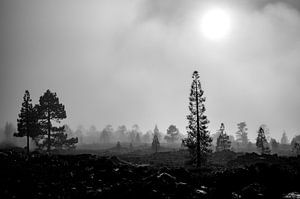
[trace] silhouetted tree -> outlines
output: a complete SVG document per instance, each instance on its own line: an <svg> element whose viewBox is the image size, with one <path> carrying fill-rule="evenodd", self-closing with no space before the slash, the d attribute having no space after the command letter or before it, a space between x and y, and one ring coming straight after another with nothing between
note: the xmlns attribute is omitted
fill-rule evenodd
<svg viewBox="0 0 300 199"><path fill-rule="evenodd" d="M30 94L28 90L26 90L24 95L23 100L22 106L19 114L19 118L17 120L17 128L18 132L13 135L17 137L22 137L26 136L27 146L26 145L27 153L28 155L29 153L29 138L33 138L33 139L37 136L39 132L38 117L37 110L32 104L32 99L30 98Z"/></svg>
<svg viewBox="0 0 300 199"><path fill-rule="evenodd" d="M158 141L161 141L162 135L157 126L156 124L154 130L154 135L156 135L158 139Z"/></svg>
<svg viewBox="0 0 300 199"><path fill-rule="evenodd" d="M158 136L155 132L154 134L152 144L152 150L156 151L154 152L158 152L158 151L160 147L159 138L158 140Z"/></svg>
<svg viewBox="0 0 300 199"><path fill-rule="evenodd" d="M220 133L218 138L217 141L216 151L230 150L231 145L231 141L229 140L229 136L227 135L225 131L225 127L223 123L221 123L221 126L219 130Z"/></svg>
<svg viewBox="0 0 300 199"><path fill-rule="evenodd" d="M262 154L269 154L270 152L270 151L267 140L265 135L265 131L263 127L263 125L262 125L259 127L258 134L256 141L256 145L258 149L261 153Z"/></svg>
<svg viewBox="0 0 300 199"><path fill-rule="evenodd" d="M164 138L168 143L172 143L176 142L179 138L179 133L180 135L178 128L174 125L170 125L167 130L167 134Z"/></svg>
<svg viewBox="0 0 300 199"><path fill-rule="evenodd" d="M75 137L68 138L68 134L66 132L65 134L65 129L62 129L62 131L54 134L53 137L54 138L53 141L52 145L53 145L55 149L64 150L68 150L77 148L76 147L77 142L78 144L78 139L79 138Z"/></svg>
<svg viewBox="0 0 300 199"><path fill-rule="evenodd" d="M239 146L241 146L245 148L247 145L249 141L248 136L247 129L246 125L247 127L246 122L241 122L237 124L238 128L238 131L236 133L236 141L240 143Z"/></svg>
<svg viewBox="0 0 300 199"><path fill-rule="evenodd" d="M285 131L284 131L281 138L281 144L285 144L284 145L288 144L289 140L288 142L288 138Z"/></svg>
<svg viewBox="0 0 300 199"><path fill-rule="evenodd" d="M78 139L76 138L67 139L67 135L63 132L65 131L64 126L57 127L53 125L53 122L59 123L66 118L66 113L64 105L59 102L59 98L57 97L56 93L52 93L49 89L39 98L39 103L36 107L38 112L38 118L40 130L40 134L37 138L36 142L37 146L41 149L47 148L48 153L51 149L51 147L59 148L59 149L68 147L73 148L78 141Z"/></svg>
<svg viewBox="0 0 300 199"><path fill-rule="evenodd" d="M207 155L212 152L210 147L212 140L207 129L207 125L209 122L207 118L204 114L205 110L206 110L204 105L205 99L203 96L204 91L202 90L198 72L194 71L192 78L193 78L189 100L189 107L190 113L187 117L189 124L187 127L187 131L188 137L183 140L183 145L188 147L190 153L193 161L197 160L196 161L197 166L200 166L201 161L206 161Z"/></svg>

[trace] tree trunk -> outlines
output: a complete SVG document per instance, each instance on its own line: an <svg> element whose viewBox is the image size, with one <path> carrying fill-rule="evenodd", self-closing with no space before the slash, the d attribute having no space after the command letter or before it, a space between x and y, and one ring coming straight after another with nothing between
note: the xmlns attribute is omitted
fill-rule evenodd
<svg viewBox="0 0 300 199"><path fill-rule="evenodd" d="M27 155L29 155L29 129L28 126L29 128L28 119L29 114L28 111L28 103L26 103L26 129L27 143Z"/></svg>
<svg viewBox="0 0 300 199"><path fill-rule="evenodd" d="M196 114L197 126L197 136L196 140L197 154L196 158L198 159L196 161L197 167L200 167L201 162L200 161L201 157L200 159L200 129L199 114L199 109L198 94L198 83L196 80L196 93L195 91L196 95L196 112L197 116Z"/></svg>
<svg viewBox="0 0 300 199"><path fill-rule="evenodd" d="M29 155L29 133L27 128L27 155Z"/></svg>
<svg viewBox="0 0 300 199"><path fill-rule="evenodd" d="M47 151L50 152L51 146L51 142L50 144L51 140L50 138L51 124L50 117L50 113L48 110L48 142Z"/></svg>

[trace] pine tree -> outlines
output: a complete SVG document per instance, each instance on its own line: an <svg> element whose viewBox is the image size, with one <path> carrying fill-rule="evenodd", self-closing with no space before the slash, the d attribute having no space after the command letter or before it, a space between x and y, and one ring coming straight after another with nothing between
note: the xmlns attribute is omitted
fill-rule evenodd
<svg viewBox="0 0 300 199"><path fill-rule="evenodd" d="M158 135L156 134L154 134L152 144L152 150L153 150L157 153L160 147L159 138L158 140Z"/></svg>
<svg viewBox="0 0 300 199"><path fill-rule="evenodd" d="M193 161L196 161L197 166L200 167L201 161L206 161L207 155L212 152L210 148L212 140L207 129L207 125L209 122L207 118L204 114L205 110L206 110L204 105L205 99L203 96L204 91L202 90L198 72L194 71L192 78L193 78L189 100L189 107L190 113L187 117L189 125L187 127L187 131L188 137L182 140L182 144L188 148Z"/></svg>
<svg viewBox="0 0 300 199"><path fill-rule="evenodd" d="M238 131L236 132L237 140L236 138L237 142L239 142L244 149L247 145L249 141L248 136L247 130L248 130L246 126L247 126L246 123L247 122L241 122L237 124L238 127Z"/></svg>
<svg viewBox="0 0 300 199"><path fill-rule="evenodd" d="M167 135L163 138L169 143L173 143L179 139L179 132L178 128L174 125L170 125L167 130Z"/></svg>
<svg viewBox="0 0 300 199"><path fill-rule="evenodd" d="M156 134L159 142L160 141L162 137L162 135L157 126L156 124L153 132L155 136Z"/></svg>
<svg viewBox="0 0 300 199"><path fill-rule="evenodd" d="M32 99L30 98L30 94L28 90L26 90L24 95L23 100L22 106L19 115L19 119L17 119L17 128L18 132L13 135L17 137L22 137L26 136L27 144L26 150L27 148L27 154L29 154L29 138L33 138L33 139L37 136L39 132L38 119L37 111L35 107L33 107L32 103Z"/></svg>
<svg viewBox="0 0 300 199"><path fill-rule="evenodd" d="M39 122L41 133L38 137L36 141L37 146L41 149L46 148L49 153L52 147L60 149L69 147L73 148L78 141L78 138L74 138L68 139L66 134L64 134L65 128L64 126L57 127L53 125L53 122L58 123L62 120L66 118L66 113L64 105L59 102L59 98L57 97L56 93L52 93L49 89L40 97L37 107Z"/></svg>
<svg viewBox="0 0 300 199"><path fill-rule="evenodd" d="M225 127L223 123L221 123L221 126L219 130L220 133L218 139L217 137L217 142L216 151L219 151L230 150L231 145L231 141L229 140L229 136L227 135L225 131Z"/></svg>
<svg viewBox="0 0 300 199"><path fill-rule="evenodd" d="M78 142L78 138L77 137L75 138L73 137L68 139L68 137L67 133L64 133L65 129L62 130L62 131L55 134L53 134L53 142L51 144L55 149L62 150L66 150L75 149Z"/></svg>
<svg viewBox="0 0 300 199"><path fill-rule="evenodd" d="M265 131L263 127L264 126L260 126L258 131L258 135L256 141L256 145L258 149L261 153L262 154L269 154L270 152L270 151L267 140L265 135Z"/></svg>

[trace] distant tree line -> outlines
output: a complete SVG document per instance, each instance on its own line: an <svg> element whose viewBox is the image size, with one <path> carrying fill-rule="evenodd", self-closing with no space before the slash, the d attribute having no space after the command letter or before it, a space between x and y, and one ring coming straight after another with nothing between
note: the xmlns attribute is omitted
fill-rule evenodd
<svg viewBox="0 0 300 199"><path fill-rule="evenodd" d="M206 99L201 85L199 72L195 71L192 76L192 81L189 98L189 113L187 116L188 123L187 130L187 137L183 136L175 125L171 124L166 131L165 137L158 129L157 124L153 131L151 129L144 134L136 123L130 130L124 125L119 126L116 130L110 125L105 126L102 131L97 131L96 127L92 126L86 131L81 125L74 131L67 125L58 125L67 117L64 105L60 103L56 93L47 90L39 99L39 103L34 105L31 98L28 90L26 89L17 122L17 129L10 123L6 124L4 129L0 129L1 134L3 138L7 143L11 143L14 139L12 134L16 137L26 137L26 149L29 154L30 140L34 142L38 150L50 151L54 149L64 150L75 149L77 143L81 144L96 143L102 144L117 143L116 146L120 150L122 143L130 143L130 147L137 146L143 143L151 143L153 151L158 152L162 141L171 144L180 143L189 150L192 162L199 167L206 163L207 157L211 154L214 149L218 152L232 150L245 152L253 151L257 151L264 154L276 153L285 150L289 147L289 141L285 132L283 134L280 143L275 139L270 137L269 129L264 124L259 127L255 144L250 142L248 138L248 130L246 122L241 122L237 124L236 140L232 135L228 135L225 130L225 124L221 122L221 125L217 132L211 136L208 127L209 121L205 113L206 109L205 104ZM291 151L295 154L300 155L300 135L293 138L291 142Z"/></svg>
<svg viewBox="0 0 300 199"><path fill-rule="evenodd" d="M134 146L147 143L152 143L154 137L156 134L158 142L165 142L169 144L180 144L183 137L183 134L180 133L178 129L175 125L170 125L166 131L166 133L161 132L155 124L154 130L149 130L144 133L140 130L140 127L135 123L131 128L127 128L125 125L121 125L114 129L112 125L106 125L103 129L99 131L95 126L92 126L87 130L80 126L74 131L71 130L71 134L73 134L79 137L79 144L101 144L105 145L119 142L122 143L130 143Z"/></svg>

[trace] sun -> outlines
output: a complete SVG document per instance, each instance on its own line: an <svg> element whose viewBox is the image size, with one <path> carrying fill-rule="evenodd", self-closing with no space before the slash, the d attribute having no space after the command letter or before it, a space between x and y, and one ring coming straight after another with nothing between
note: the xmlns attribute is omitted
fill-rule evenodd
<svg viewBox="0 0 300 199"><path fill-rule="evenodd" d="M227 36L230 31L230 25L231 27L230 21L230 17L228 13L226 10L219 8L214 8L205 12L201 20L201 31L206 38L213 40L220 40Z"/></svg>

